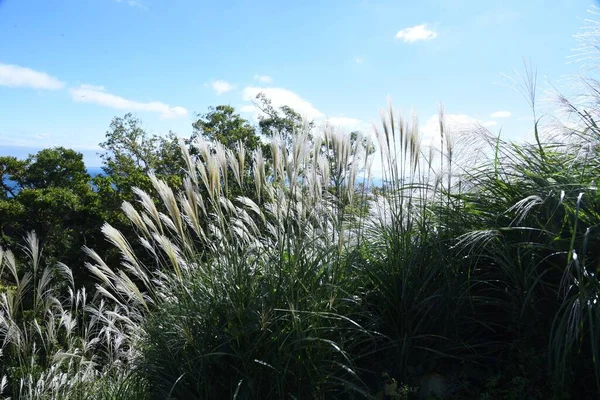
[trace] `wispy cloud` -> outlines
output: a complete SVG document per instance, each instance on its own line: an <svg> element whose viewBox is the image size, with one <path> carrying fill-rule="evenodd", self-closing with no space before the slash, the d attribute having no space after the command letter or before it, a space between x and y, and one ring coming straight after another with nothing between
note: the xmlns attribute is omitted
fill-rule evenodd
<svg viewBox="0 0 600 400"><path fill-rule="evenodd" d="M507 111L496 111L489 116L492 118L508 118L511 116L511 112Z"/></svg>
<svg viewBox="0 0 600 400"><path fill-rule="evenodd" d="M365 60L364 57L363 57L358 56L354 58L355 63L360 64L364 63Z"/></svg>
<svg viewBox="0 0 600 400"><path fill-rule="evenodd" d="M273 79L270 76L266 75L260 75L256 74L254 77L254 80L264 84L269 84L273 83Z"/></svg>
<svg viewBox="0 0 600 400"><path fill-rule="evenodd" d="M226 81L222 80L216 80L211 82L211 86L217 95L220 95L228 92L234 89L234 86Z"/></svg>
<svg viewBox="0 0 600 400"><path fill-rule="evenodd" d="M79 102L93 103L107 107L117 109L133 111L139 111L157 113L162 118L172 118L186 116L188 112L186 108L179 106L173 106L160 102L140 102L127 99L107 92L103 87L88 85L81 85L80 87L71 89L71 96L74 101Z"/></svg>
<svg viewBox="0 0 600 400"><path fill-rule="evenodd" d="M408 27L398 31L395 37L396 39L400 39L407 43L413 43L419 41L426 41L434 39L439 35L436 32L427 28L426 24L422 24L411 27Z"/></svg>
<svg viewBox="0 0 600 400"><path fill-rule="evenodd" d="M0 154L6 150L1 147L13 146L22 147L28 146L35 147L46 147L50 135L45 132L37 132L24 129L8 129L0 129Z"/></svg>
<svg viewBox="0 0 600 400"><path fill-rule="evenodd" d="M0 63L0 86L17 87L25 87L37 89L53 90L57 90L64 87L64 83L58 79L43 72L36 71L29 68L13 65Z"/></svg>

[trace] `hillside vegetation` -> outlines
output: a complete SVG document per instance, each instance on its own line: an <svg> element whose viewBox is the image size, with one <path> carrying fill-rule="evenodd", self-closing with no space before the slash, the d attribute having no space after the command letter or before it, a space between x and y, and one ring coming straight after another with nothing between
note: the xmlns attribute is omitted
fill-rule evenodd
<svg viewBox="0 0 600 400"><path fill-rule="evenodd" d="M600 129L596 126L597 84L588 79L591 102L582 107L571 104L571 128L562 127L560 135L542 135L536 118L534 143L513 143L483 129L460 135L448 131L441 111L439 136L433 148L424 147L418 125L388 107L372 135L313 126L289 108L274 109L265 97L259 97L264 113L257 127L242 119L231 106L219 106L200 116L188 141L148 135L132 115L114 119L103 145L104 173L92 179L85 171L81 154L62 148L46 149L27 159L0 158L0 226L4 248L0 253L0 325L2 394L13 399L428 399L562 399L597 398L600 393L600 279L600 195L596 186L600 175Z"/></svg>

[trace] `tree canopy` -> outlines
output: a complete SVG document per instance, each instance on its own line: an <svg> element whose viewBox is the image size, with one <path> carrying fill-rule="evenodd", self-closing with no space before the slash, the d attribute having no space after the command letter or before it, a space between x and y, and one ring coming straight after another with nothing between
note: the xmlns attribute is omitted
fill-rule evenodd
<svg viewBox="0 0 600 400"><path fill-rule="evenodd" d="M255 150L260 146L261 142L260 138L257 134L256 129L245 119L238 114L232 106L226 105L221 105L214 107L210 107L208 112L203 114L199 114L197 121L192 124L193 128L193 133L187 143L191 143L198 138L201 137L210 142L221 142L225 147L232 148L240 142L249 151Z"/></svg>

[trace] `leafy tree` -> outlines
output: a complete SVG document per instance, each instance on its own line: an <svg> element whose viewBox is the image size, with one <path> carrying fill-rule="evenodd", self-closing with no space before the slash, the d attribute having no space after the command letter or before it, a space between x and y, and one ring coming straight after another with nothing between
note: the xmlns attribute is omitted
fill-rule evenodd
<svg viewBox="0 0 600 400"><path fill-rule="evenodd" d="M248 151L253 151L259 148L261 144L260 138L257 134L255 128L245 119L238 114L232 106L226 105L220 105L216 107L210 107L207 113L198 115L198 120L192 124L194 131L188 143L192 143L197 138L202 137L208 141L221 143L228 148L234 148L240 141Z"/></svg>
<svg viewBox="0 0 600 400"><path fill-rule="evenodd" d="M150 134L143 128L141 121L129 112L122 117L115 117L111 122L109 129L106 133L105 141L99 144L105 151L100 155L103 161L103 174L96 176L93 181L100 199L100 208L106 221L123 232L128 237L135 237L135 231L125 216L121 208L124 201L135 203L137 199L133 189L137 187L151 194L156 194L148 174L153 173L159 178L165 181L173 188L181 187L183 180L185 164L180 149L180 140L175 133L170 132L165 136ZM119 256L115 251L110 252L105 248L106 261L112 265L119 265ZM138 243L132 243L133 248L137 248ZM149 259L141 262L153 262Z"/></svg>
<svg viewBox="0 0 600 400"><path fill-rule="evenodd" d="M9 156L2 156L0 159L0 199L5 199L8 197L14 197L18 191L18 183L10 179L18 175L25 165L25 161L16 159L15 157Z"/></svg>
<svg viewBox="0 0 600 400"><path fill-rule="evenodd" d="M257 102L255 103L262 113L259 117L259 126L261 134L269 138L278 135L290 146L293 136L304 129L311 130L314 126L314 121L305 121L299 113L287 105L281 106L278 110L273 107L271 100L267 98L265 94L261 92L256 96Z"/></svg>
<svg viewBox="0 0 600 400"><path fill-rule="evenodd" d="M174 186L181 184L182 170L184 163L180 150L178 137L171 131L166 137L150 135L142 128L140 120L129 113L122 117L116 117L111 121L110 128L106 135L106 140L99 145L106 151L101 154L104 174L95 178L94 183L105 200L112 204L106 206L114 211L120 210L121 203L125 200L133 201L133 187L139 187L145 190L151 190L151 184L148 175L151 171Z"/></svg>
<svg viewBox="0 0 600 400"><path fill-rule="evenodd" d="M85 168L82 154L63 147L45 149L22 160L11 157L3 157L0 161L0 171L3 181L3 191L0 200L0 245L12 246L19 242L28 232L35 231L43 244L45 250L44 257L47 262L63 262L73 268L75 277L86 282L87 273L84 268L81 245L98 246L103 242L99 229L104 219L98 198L91 185L91 179Z"/></svg>
<svg viewBox="0 0 600 400"><path fill-rule="evenodd" d="M52 187L61 188L76 188L80 190L85 190L89 189L90 177L86 170L83 160L82 154L70 149L62 147L43 149L34 155L30 155L26 161L26 170L24 174L17 174L15 177L20 186L24 188L35 188L39 189Z"/></svg>
<svg viewBox="0 0 600 400"><path fill-rule="evenodd" d="M99 145L107 151L101 155L105 165L104 168L106 172L123 172L127 170L138 169L146 172L157 163L155 151L157 139L155 136L149 136L141 126L141 121L135 117L131 113L127 113L124 117L115 117L111 122L110 129L106 134L106 140Z"/></svg>

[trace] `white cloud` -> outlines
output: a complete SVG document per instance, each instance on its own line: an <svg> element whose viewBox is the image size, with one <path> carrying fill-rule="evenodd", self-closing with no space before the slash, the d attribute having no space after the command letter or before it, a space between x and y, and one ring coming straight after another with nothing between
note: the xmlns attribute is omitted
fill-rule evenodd
<svg viewBox="0 0 600 400"><path fill-rule="evenodd" d="M295 93L289 90L281 88L266 88L250 86L243 89L243 99L246 101L254 101L257 95L262 92L267 98L271 100L273 107L278 108L285 105L289 106L305 118L312 120L324 117L324 114L317 109L310 103ZM246 113L249 109L249 105L243 108ZM255 107L255 112L258 113L258 111Z"/></svg>
<svg viewBox="0 0 600 400"><path fill-rule="evenodd" d="M358 119L345 116L328 117L309 102L290 90L279 88L246 87L243 91L243 100L254 102L258 93L263 93L271 102L273 107L277 109L285 105L289 106L309 121L314 121L319 126L328 126L340 129L345 132L361 131L367 134L372 126ZM256 120L262 112L253 104L246 104L239 107L241 112L252 114Z"/></svg>
<svg viewBox="0 0 600 400"><path fill-rule="evenodd" d="M454 163L461 166L461 168L468 168L477 164L490 155L490 144L495 140L496 134L489 131L486 126L491 126L493 121L482 122L468 115L462 114L445 114L444 133L444 138L449 140L451 145ZM440 159L440 149L447 155L447 143L445 139L442 145L440 132L439 115L433 115L420 127L421 144L425 155L432 154L432 165L439 165Z"/></svg>
<svg viewBox="0 0 600 400"><path fill-rule="evenodd" d="M331 125L338 126L351 126L360 123L360 120L353 118L341 116L339 117L333 117L327 118L327 120Z"/></svg>
<svg viewBox="0 0 600 400"><path fill-rule="evenodd" d="M422 124L420 124L420 131L422 143L424 146L436 145L440 138L440 132L439 115L435 114L430 117ZM462 125L472 124L476 123L476 120L464 114L446 114L445 116L447 129L452 125L458 124L459 126Z"/></svg>
<svg viewBox="0 0 600 400"><path fill-rule="evenodd" d="M453 151L453 159L463 166L472 165L485 156L486 142L491 133L484 127L490 126L492 121L482 122L466 114L444 114L444 139L449 138ZM432 164L436 169L440 164L440 149L447 155L447 142L442 143L440 129L439 114L433 114L418 125L421 150L424 157L431 157ZM373 160L373 176L378 178L382 176L383 167L377 155ZM374 136L376 145L379 149L379 144ZM368 129L362 132L369 133Z"/></svg>
<svg viewBox="0 0 600 400"><path fill-rule="evenodd" d="M270 76L266 75L260 75L256 74L254 77L254 80L258 81L258 82L266 84L270 84L273 83L273 79Z"/></svg>
<svg viewBox="0 0 600 400"><path fill-rule="evenodd" d="M495 121L482 122L468 115L462 114L445 114L445 131L451 135L449 136L455 136L477 131L478 128L496 125ZM440 133L439 116L436 114L430 117L425 123L421 125L420 130L423 146L434 146L439 147Z"/></svg>
<svg viewBox="0 0 600 400"><path fill-rule="evenodd" d="M25 87L37 89L56 90L64 87L64 83L57 79L43 72L36 71L31 69L14 65L0 63L0 86L17 87Z"/></svg>
<svg viewBox="0 0 600 400"><path fill-rule="evenodd" d="M492 118L508 118L511 116L511 112L507 111L498 111L493 113L489 116Z"/></svg>
<svg viewBox="0 0 600 400"><path fill-rule="evenodd" d="M87 84L83 84L79 86L82 89L87 89L99 91L106 91L105 87L103 86L99 86Z"/></svg>
<svg viewBox="0 0 600 400"><path fill-rule="evenodd" d="M255 113L257 110L255 106L253 105L245 105L240 107L240 111L246 113Z"/></svg>
<svg viewBox="0 0 600 400"><path fill-rule="evenodd" d="M363 61L365 61L363 57L357 56L359 57L355 57L354 61L356 62L354 63L361 64L365 62Z"/></svg>
<svg viewBox="0 0 600 400"><path fill-rule="evenodd" d="M408 27L398 31L395 37L397 39L401 39L405 42L409 43L413 43L417 41L426 41L431 40L437 37L438 35L435 31L429 30L425 24L417 25L412 27Z"/></svg>
<svg viewBox="0 0 600 400"><path fill-rule="evenodd" d="M109 93L102 87L87 85L81 85L80 87L71 89L71 95L73 100L77 102L85 102L98 104L103 106L117 109L158 113L161 118L171 118L185 116L189 112L186 108L178 106L173 107L167 104L159 102L148 102L144 103L131 100Z"/></svg>
<svg viewBox="0 0 600 400"><path fill-rule="evenodd" d="M221 80L211 81L211 86L217 95L220 95L228 92L234 89L234 86L227 82L228 81Z"/></svg>
<svg viewBox="0 0 600 400"><path fill-rule="evenodd" d="M338 117L330 117L326 119L325 123L334 127L340 128L349 132L352 131L361 131L366 134L370 127L370 125L358 119L342 116Z"/></svg>

